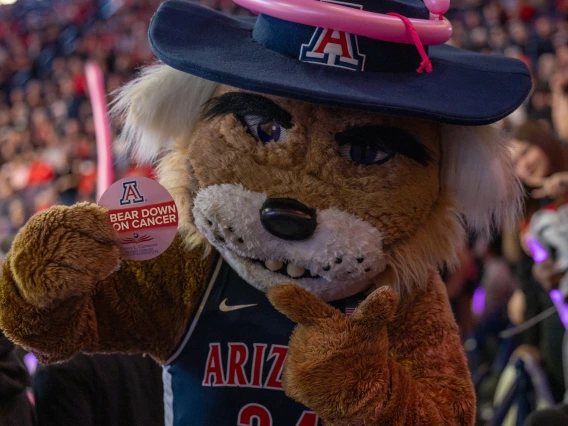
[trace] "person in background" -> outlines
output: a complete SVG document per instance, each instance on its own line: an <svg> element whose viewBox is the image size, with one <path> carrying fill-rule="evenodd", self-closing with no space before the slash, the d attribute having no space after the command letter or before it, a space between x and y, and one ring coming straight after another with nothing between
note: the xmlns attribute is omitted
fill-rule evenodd
<svg viewBox="0 0 568 426"><path fill-rule="evenodd" d="M33 380L34 392L39 426L164 426L163 393L161 369L152 358L139 355L134 356L122 355L99 355L89 356L81 354L67 362L46 366L39 365Z"/></svg>
<svg viewBox="0 0 568 426"><path fill-rule="evenodd" d="M499 235L490 240L480 237L476 240L473 250L476 257L482 264L483 268L480 280L480 286L483 290L484 297L482 306L473 306L476 323L474 335L484 357L481 362L491 363L498 351L499 339L498 334L507 327L509 321L507 317L507 303L518 285L517 280L502 253L502 239Z"/></svg>
<svg viewBox="0 0 568 426"><path fill-rule="evenodd" d="M27 371L25 367L14 353L14 346L4 335L0 333L0 425L5 426L34 426L37 424L32 403L28 395L27 389L30 384L30 379Z"/></svg>
<svg viewBox="0 0 568 426"><path fill-rule="evenodd" d="M530 188L537 188L542 186L542 182L553 175L562 172L568 171L568 153L560 141L547 126L540 122L529 120L517 128L514 134L513 147L514 145L514 159L516 163L516 173L523 184Z"/></svg>
<svg viewBox="0 0 568 426"><path fill-rule="evenodd" d="M568 171L568 153L546 124L535 121L527 121L514 132L514 157L517 175L533 196L526 199L524 221L520 228L525 228L534 212L552 202L553 198L533 198L542 190L544 181L555 174ZM562 401L565 390L564 377L562 365L562 340L564 333L564 327L558 315L554 314L537 325L521 333L520 340L523 345L534 346L539 350L543 368L547 374L553 396L556 402ZM518 250L517 258L514 263L514 269L519 285L510 300L508 310L511 321L517 324L533 317L553 306L548 293L534 277L532 272L534 263L526 251ZM509 241L514 239L519 247L521 230L516 230L514 238L508 237Z"/></svg>
<svg viewBox="0 0 568 426"><path fill-rule="evenodd" d="M533 413L525 422L524 426L537 426L541 425L554 426L561 426L568 425L568 389L567 389L562 403L556 406ZM567 271L560 272L555 261L550 258L541 263L535 263L533 267L533 276L547 293L554 289L558 288L560 281ZM568 331L565 331L562 346L563 363L565 383L568 384ZM564 193L563 196L568 195L568 193Z"/></svg>
<svg viewBox="0 0 568 426"><path fill-rule="evenodd" d="M555 205L559 205L566 204L568 195L568 171L558 171L546 177L532 179L532 183L535 188L531 191L531 195L534 199L553 200ZM533 413L525 422L525 426L551 425L551 426L568 424L568 390L566 390L562 403L554 407ZM558 287L560 281L564 274L559 271L556 266L556 262L552 259L548 259L541 263L534 264L532 270L533 277L547 294L552 290ZM562 350L565 387L568 387L568 332L565 331L562 346ZM561 108L568 107L567 94L562 87L562 92L555 95L563 98L562 102L567 102L566 106L561 104ZM568 113L568 109L563 112ZM560 129L565 127L563 124ZM558 120L558 114L555 119Z"/></svg>
<svg viewBox="0 0 568 426"><path fill-rule="evenodd" d="M458 266L451 270L445 270L442 275L455 318L460 330L459 331L463 342L470 335L474 327L474 319L471 309L471 305L473 294L479 279L477 267L469 246L466 242L463 242L457 251L458 261Z"/></svg>
<svg viewBox="0 0 568 426"><path fill-rule="evenodd" d="M564 69L556 73L551 79L552 103L552 118L554 126L560 138L565 141L568 141L568 69ZM568 58L568 45L562 49L567 52L563 54Z"/></svg>

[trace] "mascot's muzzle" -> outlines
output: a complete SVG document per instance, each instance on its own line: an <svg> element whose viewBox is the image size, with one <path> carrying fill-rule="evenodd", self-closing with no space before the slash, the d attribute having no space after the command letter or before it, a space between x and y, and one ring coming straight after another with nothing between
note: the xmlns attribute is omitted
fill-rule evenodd
<svg viewBox="0 0 568 426"><path fill-rule="evenodd" d="M260 211L260 217L261 223L265 230L276 237L287 240L296 241L308 240L314 233L317 226L316 215L316 211L308 207L295 199L283 198L269 198L263 204Z"/></svg>
<svg viewBox="0 0 568 426"><path fill-rule="evenodd" d="M294 280L325 300L334 300L348 286L354 285L360 291L369 285L370 280L385 269L386 262L382 247L383 234L370 223L352 214L337 208L313 209L295 199L285 198L268 198L264 193L251 191L240 185L220 184L201 189L194 197L192 211L195 225L201 233L231 264L233 268L242 270L257 287L265 290L271 286L286 281Z"/></svg>

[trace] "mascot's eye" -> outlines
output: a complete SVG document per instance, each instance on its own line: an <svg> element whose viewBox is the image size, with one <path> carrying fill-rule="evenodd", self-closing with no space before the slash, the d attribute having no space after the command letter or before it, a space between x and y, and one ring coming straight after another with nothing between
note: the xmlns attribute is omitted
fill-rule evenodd
<svg viewBox="0 0 568 426"><path fill-rule="evenodd" d="M287 130L276 121L277 120L263 118L258 116L244 116L244 123L253 135L264 144L274 142L279 142L284 140L287 135Z"/></svg>
<svg viewBox="0 0 568 426"><path fill-rule="evenodd" d="M371 142L362 142L360 143L347 143L339 147L341 156L358 164L368 165L373 164L381 164L392 158L394 154L385 152L377 145Z"/></svg>
<svg viewBox="0 0 568 426"><path fill-rule="evenodd" d="M281 133L281 127L274 121L269 121L271 122L262 123L257 126L257 133L260 140L265 143L267 142L278 141L280 137Z"/></svg>

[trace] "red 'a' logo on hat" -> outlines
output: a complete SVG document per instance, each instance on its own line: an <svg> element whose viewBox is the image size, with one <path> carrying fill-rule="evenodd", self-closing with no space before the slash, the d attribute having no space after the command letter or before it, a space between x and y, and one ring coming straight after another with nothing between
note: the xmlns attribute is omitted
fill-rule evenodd
<svg viewBox="0 0 568 426"><path fill-rule="evenodd" d="M324 28L317 28L308 44L302 45L299 60L307 62L359 71L363 71L366 57L366 55L360 54L358 47L358 41L356 35L340 31ZM331 0L323 0L329 3L334 3L356 8L362 9L362 5L354 4Z"/></svg>

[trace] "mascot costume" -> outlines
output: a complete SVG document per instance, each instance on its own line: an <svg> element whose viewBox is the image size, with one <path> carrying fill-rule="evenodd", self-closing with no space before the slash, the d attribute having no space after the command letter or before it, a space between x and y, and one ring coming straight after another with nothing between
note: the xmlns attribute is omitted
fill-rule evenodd
<svg viewBox="0 0 568 426"><path fill-rule="evenodd" d="M113 109L124 117L123 139L137 160L156 163L160 183L173 195L179 214L179 228L173 244L159 257L141 262L122 259L117 234L107 219L107 210L91 203L53 207L34 216L18 234L4 264L0 286L0 326L13 341L33 351L43 363L67 360L79 352L147 353L163 365L167 424L179 426L474 425L475 395L457 329L438 268L455 260L455 247L463 240L466 229L486 232L517 212L521 191L513 172L508 146L490 124L508 115L522 103L532 87L528 70L519 60L464 51L444 44L452 33L450 24L442 15L449 6L442 0L351 0L347 2L303 0L237 0L258 16L237 19L183 0L166 0L152 19L148 38L161 63L147 68L119 93Z"/></svg>

